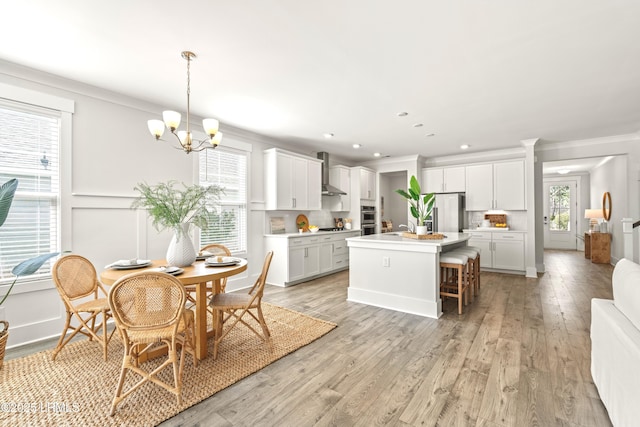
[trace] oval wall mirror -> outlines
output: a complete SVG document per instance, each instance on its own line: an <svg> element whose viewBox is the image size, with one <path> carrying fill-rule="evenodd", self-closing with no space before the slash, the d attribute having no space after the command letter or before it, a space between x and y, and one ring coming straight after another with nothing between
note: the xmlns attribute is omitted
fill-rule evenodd
<svg viewBox="0 0 640 427"><path fill-rule="evenodd" d="M602 209L603 217L606 221L609 221L611 216L611 196L609 192L605 192L603 195L602 205Z"/></svg>

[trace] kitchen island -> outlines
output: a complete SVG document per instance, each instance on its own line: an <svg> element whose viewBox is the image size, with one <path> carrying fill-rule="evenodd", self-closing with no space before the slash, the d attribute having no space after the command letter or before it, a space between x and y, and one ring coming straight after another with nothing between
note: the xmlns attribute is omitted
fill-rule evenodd
<svg viewBox="0 0 640 427"><path fill-rule="evenodd" d="M347 300L438 319L442 314L442 304L439 291L440 275L440 254L461 246L466 246L471 234L463 233L445 233L446 237L441 240L419 240L403 237L401 233L387 233L350 238L346 239L349 250L350 267L348 295Z"/></svg>

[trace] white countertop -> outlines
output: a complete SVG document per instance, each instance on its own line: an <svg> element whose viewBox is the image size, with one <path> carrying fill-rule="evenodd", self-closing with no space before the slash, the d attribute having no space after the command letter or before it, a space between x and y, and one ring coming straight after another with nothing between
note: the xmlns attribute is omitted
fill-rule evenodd
<svg viewBox="0 0 640 427"><path fill-rule="evenodd" d="M396 244L400 243L408 245L433 246L446 246L463 242L470 239L471 235L466 233L446 232L448 233L443 233L446 237L440 240L417 239L407 238L402 236L401 233L387 233L362 236L347 238L348 243L349 242L381 244L390 243Z"/></svg>
<svg viewBox="0 0 640 427"><path fill-rule="evenodd" d="M359 229L354 229L348 230L344 230L334 231L319 231L315 233L308 232L300 233L299 232L293 233L268 234L263 235L266 237L291 238L304 237L308 237L321 235L334 234L338 234L351 233L355 232L359 233L362 231Z"/></svg>

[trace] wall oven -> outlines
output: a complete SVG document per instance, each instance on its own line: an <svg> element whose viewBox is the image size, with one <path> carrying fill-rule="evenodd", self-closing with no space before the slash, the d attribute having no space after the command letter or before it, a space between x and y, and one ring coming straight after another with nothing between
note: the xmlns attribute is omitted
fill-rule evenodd
<svg viewBox="0 0 640 427"><path fill-rule="evenodd" d="M361 223L362 235L368 235L375 234L375 206L361 206Z"/></svg>

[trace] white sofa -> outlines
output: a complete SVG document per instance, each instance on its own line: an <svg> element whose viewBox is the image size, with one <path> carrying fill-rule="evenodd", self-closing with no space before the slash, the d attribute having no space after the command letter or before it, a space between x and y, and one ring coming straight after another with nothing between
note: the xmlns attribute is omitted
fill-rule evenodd
<svg viewBox="0 0 640 427"><path fill-rule="evenodd" d="M640 356L640 265L622 258L615 266L612 279L613 293L613 300L592 299L591 308L591 373L601 399L607 409L611 420L614 426L636 426L640 425Z"/></svg>

